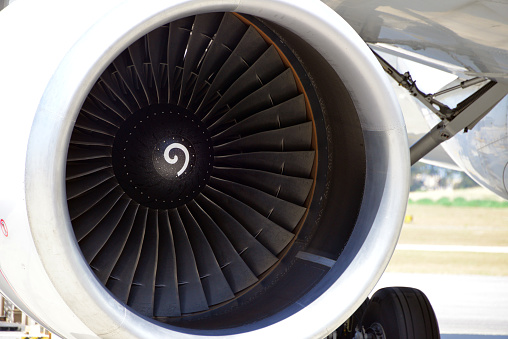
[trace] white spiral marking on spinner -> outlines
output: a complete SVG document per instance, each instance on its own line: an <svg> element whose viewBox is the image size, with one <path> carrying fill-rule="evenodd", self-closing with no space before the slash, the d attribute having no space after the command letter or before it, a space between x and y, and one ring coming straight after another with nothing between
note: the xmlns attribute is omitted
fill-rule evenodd
<svg viewBox="0 0 508 339"><path fill-rule="evenodd" d="M174 149L177 149L182 150L185 156L185 161L183 167L177 172L177 176L179 176L184 173L188 166L189 162L189 152L187 148L183 145L179 143L173 143L166 147L166 148L164 152L164 159L170 164L176 164L178 160L178 156L176 154L172 159L169 155L169 152Z"/></svg>

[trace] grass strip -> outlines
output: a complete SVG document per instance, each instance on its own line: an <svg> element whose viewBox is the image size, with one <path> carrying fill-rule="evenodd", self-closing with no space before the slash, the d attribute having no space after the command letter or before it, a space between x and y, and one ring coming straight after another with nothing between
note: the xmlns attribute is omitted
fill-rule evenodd
<svg viewBox="0 0 508 339"><path fill-rule="evenodd" d="M409 199L408 204L412 205L412 204L432 206L436 205L436 206L459 207L473 207L496 208L508 208L508 201L479 200L468 200L462 197L454 198L452 201L449 197L444 197L437 200L435 200L428 198L424 198L416 200Z"/></svg>

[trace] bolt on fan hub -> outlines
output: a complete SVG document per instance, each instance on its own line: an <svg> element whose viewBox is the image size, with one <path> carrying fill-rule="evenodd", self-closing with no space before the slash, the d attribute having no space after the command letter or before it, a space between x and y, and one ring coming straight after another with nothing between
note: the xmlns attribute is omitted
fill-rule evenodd
<svg viewBox="0 0 508 339"><path fill-rule="evenodd" d="M199 194L208 182L213 164L213 149L210 134L200 120L183 108L172 104L158 104L149 106L138 111L129 117L121 126L118 131L113 145L112 160L113 168L119 183L129 196L143 206L158 209L167 209L180 206L190 201Z"/></svg>

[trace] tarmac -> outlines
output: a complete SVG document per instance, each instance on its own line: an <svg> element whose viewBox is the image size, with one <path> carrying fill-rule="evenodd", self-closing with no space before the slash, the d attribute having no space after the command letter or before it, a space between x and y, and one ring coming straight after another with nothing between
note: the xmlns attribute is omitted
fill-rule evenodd
<svg viewBox="0 0 508 339"><path fill-rule="evenodd" d="M405 286L417 288L425 293L433 306L439 325L442 339L508 339L508 277L465 275L419 274L405 273L385 273L378 283L374 291L380 288L390 286Z"/></svg>

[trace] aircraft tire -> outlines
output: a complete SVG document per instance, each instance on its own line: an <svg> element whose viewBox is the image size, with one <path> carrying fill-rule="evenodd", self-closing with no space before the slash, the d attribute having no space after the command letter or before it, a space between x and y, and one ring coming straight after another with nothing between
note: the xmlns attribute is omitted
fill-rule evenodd
<svg viewBox="0 0 508 339"><path fill-rule="evenodd" d="M395 339L436 339L440 338L439 329L437 319L430 303L428 299L423 292L415 288L403 287L388 287L379 290L373 295L362 318L362 325L366 332L373 332L377 337L381 337ZM382 327L383 334L380 333L380 327Z"/></svg>

